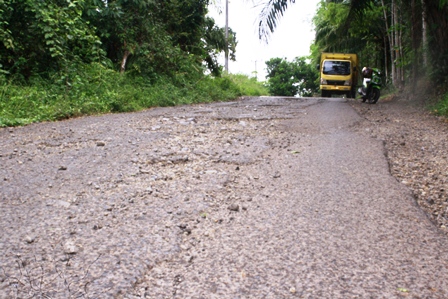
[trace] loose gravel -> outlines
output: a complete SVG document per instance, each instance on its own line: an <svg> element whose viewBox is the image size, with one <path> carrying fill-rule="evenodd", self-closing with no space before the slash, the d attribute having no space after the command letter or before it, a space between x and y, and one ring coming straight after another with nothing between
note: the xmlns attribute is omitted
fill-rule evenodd
<svg viewBox="0 0 448 299"><path fill-rule="evenodd" d="M403 100L384 100L375 105L332 99L252 98L235 102L153 109L139 113L106 115L16 128L0 128L0 253L0 298L369 298L448 298L447 195L446 123Z"/></svg>
<svg viewBox="0 0 448 299"><path fill-rule="evenodd" d="M430 113L428 109L428 102L422 101L420 97L412 98L388 98L382 101L377 105L364 105L358 102L351 102L352 106L364 119L358 130L384 142L391 173L399 181L411 189L419 205L445 234L448 234L448 120L443 117L438 117Z"/></svg>

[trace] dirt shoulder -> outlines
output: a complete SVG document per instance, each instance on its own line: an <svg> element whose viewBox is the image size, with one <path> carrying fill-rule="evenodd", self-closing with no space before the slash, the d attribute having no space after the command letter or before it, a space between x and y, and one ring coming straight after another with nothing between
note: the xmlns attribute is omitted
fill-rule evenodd
<svg viewBox="0 0 448 299"><path fill-rule="evenodd" d="M431 219L444 233L448 233L448 121L444 118L433 115L427 109L427 104L420 100L413 100L395 97L383 99L376 105L369 105L358 102L352 102L351 106L365 119L360 125L359 130L373 137L384 141L391 172L397 180L411 188L418 203Z"/></svg>

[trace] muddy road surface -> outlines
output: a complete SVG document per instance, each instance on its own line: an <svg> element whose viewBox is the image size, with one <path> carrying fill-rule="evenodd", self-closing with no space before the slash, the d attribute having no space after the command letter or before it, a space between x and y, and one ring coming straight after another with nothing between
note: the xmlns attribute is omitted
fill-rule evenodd
<svg viewBox="0 0 448 299"><path fill-rule="evenodd" d="M234 102L152 109L141 113L108 115L32 125L25 127L0 129L0 298L220 298L448 298L448 240L417 205L410 190L391 176L382 141L361 134L360 117L344 100L321 99L253 98Z"/></svg>

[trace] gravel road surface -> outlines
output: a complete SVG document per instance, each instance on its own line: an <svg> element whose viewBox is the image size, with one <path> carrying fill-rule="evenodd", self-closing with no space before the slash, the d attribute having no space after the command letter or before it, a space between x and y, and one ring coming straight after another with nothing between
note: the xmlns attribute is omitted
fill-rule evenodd
<svg viewBox="0 0 448 299"><path fill-rule="evenodd" d="M385 141L364 133L365 119L347 101L340 99L299 99L262 97L224 103L151 109L140 113L107 115L20 127L0 129L0 298L177 298L273 298L448 298L448 237L418 204L410 187L392 176Z"/></svg>

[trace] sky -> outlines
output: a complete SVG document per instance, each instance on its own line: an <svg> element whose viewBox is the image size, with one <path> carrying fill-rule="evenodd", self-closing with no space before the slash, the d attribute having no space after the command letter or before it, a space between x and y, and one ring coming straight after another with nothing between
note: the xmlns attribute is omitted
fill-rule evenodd
<svg viewBox="0 0 448 299"><path fill-rule="evenodd" d="M257 18L263 6L254 7L253 1L235 0L229 0L229 26L236 34L238 44L236 50L236 62L229 60L229 72L235 74L240 73L252 76L256 70L259 81L266 81L266 66L265 62L272 58L280 57L292 61L295 57L306 56L310 55L310 46L314 39L315 33L312 23L312 19L317 9L317 6L320 0L297 0L296 3L290 5L278 24L276 29L270 37L268 45L258 39L258 29ZM225 27L225 0L220 0L217 5L209 7L209 16L213 17L217 25L221 27ZM220 58L220 62L224 67L224 54ZM219 7L223 12L219 14ZM265 2L268 0L259 0Z"/></svg>

